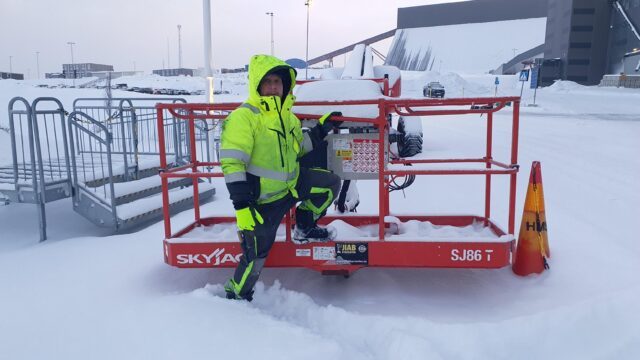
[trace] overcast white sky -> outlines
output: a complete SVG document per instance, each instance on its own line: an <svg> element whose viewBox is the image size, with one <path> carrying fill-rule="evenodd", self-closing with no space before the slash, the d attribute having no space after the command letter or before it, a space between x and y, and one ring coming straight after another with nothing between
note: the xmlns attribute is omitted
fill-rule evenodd
<svg viewBox="0 0 640 360"><path fill-rule="evenodd" d="M36 52L39 52L40 73L61 71L61 63L71 63L70 47L66 42L75 42L73 49L75 63L92 62L113 65L116 71L134 69L148 71L165 66L178 67L178 24L182 25L182 58L184 67L196 68L204 65L202 0L0 0L0 71L8 71L10 55L13 72L24 73L27 78L36 78ZM247 63L249 56L255 53L270 53L270 18L265 12L274 12L275 53L282 58L305 57L306 27L306 11L305 0L211 0L212 12L212 25L213 59L215 67L239 67ZM395 28L397 24L397 8L456 1L460 0L313 0L310 12L309 59ZM390 42L378 44L385 54ZM336 59L337 64L341 66L341 60Z"/></svg>

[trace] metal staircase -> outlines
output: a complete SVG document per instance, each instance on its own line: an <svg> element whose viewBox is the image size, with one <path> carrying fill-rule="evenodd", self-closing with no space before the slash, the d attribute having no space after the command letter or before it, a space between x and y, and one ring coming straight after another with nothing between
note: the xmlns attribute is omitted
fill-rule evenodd
<svg viewBox="0 0 640 360"><path fill-rule="evenodd" d="M9 121L12 149L12 164L0 166L0 192L12 202L34 203L39 206L40 241L46 240L45 203L71 197L74 210L98 226L111 228L117 231L129 229L162 217L162 207L157 136L157 119L155 104L159 102L186 102L176 98L102 99L76 99L73 113L67 114L58 100L51 98L37 98L31 105L24 98L13 98L9 105ZM187 126L166 114L163 129L167 142L165 147L172 160L170 167L183 165L193 149L202 152L202 158L210 158L210 146L207 126L196 127L198 143L193 147L188 142ZM193 181L189 179L177 179L170 183L170 208L173 213L193 207ZM214 188L208 181L198 185L200 199L211 199L215 192Z"/></svg>

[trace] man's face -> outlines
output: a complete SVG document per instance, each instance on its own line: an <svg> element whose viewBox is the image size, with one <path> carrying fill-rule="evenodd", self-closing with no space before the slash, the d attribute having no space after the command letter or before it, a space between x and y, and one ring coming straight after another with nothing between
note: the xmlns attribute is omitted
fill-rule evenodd
<svg viewBox="0 0 640 360"><path fill-rule="evenodd" d="M273 74L267 74L263 79L260 84L259 89L259 94L262 96L276 96L283 97L283 83L281 77L277 75Z"/></svg>

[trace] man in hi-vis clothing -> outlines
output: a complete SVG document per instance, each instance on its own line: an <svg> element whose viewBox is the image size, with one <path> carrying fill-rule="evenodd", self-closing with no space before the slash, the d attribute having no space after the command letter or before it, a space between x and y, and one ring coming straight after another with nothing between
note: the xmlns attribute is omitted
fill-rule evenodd
<svg viewBox="0 0 640 360"><path fill-rule="evenodd" d="M318 227L316 221L325 214L340 188L340 177L324 169L299 167L299 158L321 144L336 123L332 123L331 116L340 113L329 113L320 118L318 125L303 134L300 121L291 111L295 99L292 92L295 82L296 71L282 60L266 55L254 55L249 63L249 97L244 103L231 113L223 123L220 154L222 170L235 210L243 254L233 276L224 286L228 298L252 300L253 288L260 274L283 217L292 206L301 201L296 210L296 227L293 234L293 242L328 241L335 238L335 229Z"/></svg>

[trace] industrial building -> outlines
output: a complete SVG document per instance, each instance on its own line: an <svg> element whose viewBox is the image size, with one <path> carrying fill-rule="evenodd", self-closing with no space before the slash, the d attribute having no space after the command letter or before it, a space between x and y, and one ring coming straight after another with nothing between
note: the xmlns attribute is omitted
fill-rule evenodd
<svg viewBox="0 0 640 360"><path fill-rule="evenodd" d="M0 72L0 79L9 79L20 80L24 80L24 74L18 73L4 72Z"/></svg>
<svg viewBox="0 0 640 360"><path fill-rule="evenodd" d="M108 65L91 63L76 63L74 64L63 64L63 73L65 78L79 78L95 76L93 73L104 72L112 72L114 69L112 65Z"/></svg>
<svg viewBox="0 0 640 360"><path fill-rule="evenodd" d="M194 69L182 68L177 68L173 69L163 69L153 70L152 73L157 75L164 76L177 76L181 75L186 76L194 76L195 72L195 70Z"/></svg>
<svg viewBox="0 0 640 360"><path fill-rule="evenodd" d="M504 74L515 73L522 67L522 62L535 61L540 67L540 80L544 86L558 79L570 80L587 85L599 84L605 74L640 76L640 36L637 29L640 22L640 0L476 0L464 2L420 6L398 9L398 19L394 39L385 62L405 70L437 70L441 68L459 71L476 71L481 67L483 72L491 71ZM508 50L513 50L512 56L508 56Z"/></svg>

